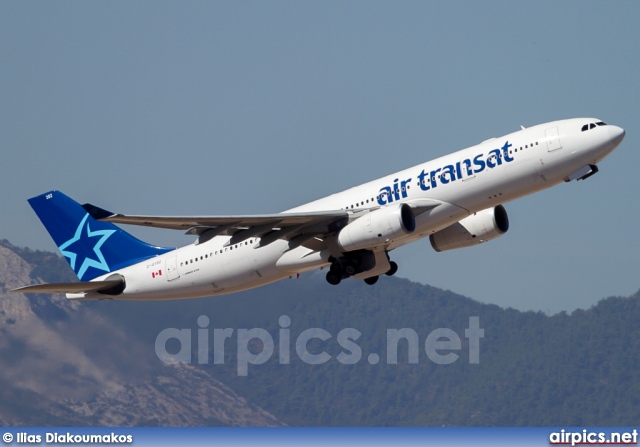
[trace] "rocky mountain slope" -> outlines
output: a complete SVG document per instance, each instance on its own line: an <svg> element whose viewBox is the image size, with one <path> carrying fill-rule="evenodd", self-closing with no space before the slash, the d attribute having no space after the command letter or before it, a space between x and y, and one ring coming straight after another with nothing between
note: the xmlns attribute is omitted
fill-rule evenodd
<svg viewBox="0 0 640 447"><path fill-rule="evenodd" d="M24 259L38 253L13 247L5 241L0 248L0 424L5 426L20 425L62 425L73 426L96 425L133 426L273 426L284 425L272 415L242 398L207 372L188 365L166 365L157 359L152 343L141 339L108 316L102 315L83 303L71 302L61 295L27 295L11 293L13 288L41 281L37 266L29 263ZM56 256L39 252L44 256Z"/></svg>

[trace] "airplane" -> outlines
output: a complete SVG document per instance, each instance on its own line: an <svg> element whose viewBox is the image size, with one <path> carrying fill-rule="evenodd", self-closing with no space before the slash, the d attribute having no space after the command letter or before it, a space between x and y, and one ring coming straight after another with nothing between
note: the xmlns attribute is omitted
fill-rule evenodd
<svg viewBox="0 0 640 447"><path fill-rule="evenodd" d="M55 189L27 200L81 282L32 285L15 289L18 293L63 293L71 300L166 300L222 295L252 289L308 271L327 268L326 279L333 286L348 278L363 280L370 285L375 284L381 275L394 275L399 268L389 255L394 249L428 236L436 252L472 246L497 238L509 230L509 218L502 204L564 182L586 179L598 172L597 164L620 144L626 134L623 129L594 118L573 118L532 126L435 159L280 213L259 215L162 217L117 214L90 204L81 205ZM196 239L183 248L158 247L139 240L114 224L128 224L185 231Z"/></svg>

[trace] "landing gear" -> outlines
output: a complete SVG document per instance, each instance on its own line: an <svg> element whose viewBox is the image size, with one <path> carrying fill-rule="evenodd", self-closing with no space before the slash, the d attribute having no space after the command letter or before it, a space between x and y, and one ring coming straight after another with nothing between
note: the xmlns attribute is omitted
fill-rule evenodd
<svg viewBox="0 0 640 447"><path fill-rule="evenodd" d="M331 271L331 270L327 273L326 278L327 282L332 285L339 285L342 279L342 275L340 275L335 271Z"/></svg>
<svg viewBox="0 0 640 447"><path fill-rule="evenodd" d="M348 262L347 262L344 269L347 274L351 276L355 274L356 272L356 263L352 261Z"/></svg>
<svg viewBox="0 0 640 447"><path fill-rule="evenodd" d="M398 265L394 261L390 261L390 265L391 267L385 274L388 276L392 276L396 273L398 269Z"/></svg>
<svg viewBox="0 0 640 447"><path fill-rule="evenodd" d="M365 250L346 253L340 258L331 258L331 264L330 271L326 274L326 279L330 284L335 285L339 284L342 280L369 270L375 266L375 258L373 253Z"/></svg>
<svg viewBox="0 0 640 447"><path fill-rule="evenodd" d="M326 276L327 282L332 285L338 285L345 276L342 267L338 262L333 262L331 266L329 271Z"/></svg>
<svg viewBox="0 0 640 447"><path fill-rule="evenodd" d="M364 282L369 285L373 285L378 281L379 277L380 276L374 276L372 277L371 277L364 279Z"/></svg>
<svg viewBox="0 0 640 447"><path fill-rule="evenodd" d="M383 273L389 276L393 275L398 271L398 266L394 261L389 261L389 268L385 273L383 269L386 262L380 264L380 267L376 269L376 256L373 252L364 250L345 253L339 258L330 257L331 265L329 271L326 275L327 282L332 285L338 285L344 279L354 276L358 276L365 272L370 272L371 276L363 280L366 284L371 285L375 284L379 280L379 275ZM388 258L388 254L385 253Z"/></svg>

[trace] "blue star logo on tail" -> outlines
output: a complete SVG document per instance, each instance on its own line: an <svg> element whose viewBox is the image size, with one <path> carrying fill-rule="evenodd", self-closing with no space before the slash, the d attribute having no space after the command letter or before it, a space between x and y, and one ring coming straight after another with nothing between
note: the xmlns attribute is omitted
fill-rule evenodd
<svg viewBox="0 0 640 447"><path fill-rule="evenodd" d="M103 230L91 231L87 220L90 214L86 214L78 226L73 237L58 247L60 251L65 257L67 257L72 268L77 274L78 278L81 280L87 270L91 267L110 273L110 268L107 263L101 250L102 246L116 230ZM78 257L85 256L83 261L78 270L76 268ZM92 249L88 248L94 243L92 251L95 255L96 259L90 258L88 252ZM77 243L80 245L76 251L67 249ZM89 238L98 238L95 242Z"/></svg>

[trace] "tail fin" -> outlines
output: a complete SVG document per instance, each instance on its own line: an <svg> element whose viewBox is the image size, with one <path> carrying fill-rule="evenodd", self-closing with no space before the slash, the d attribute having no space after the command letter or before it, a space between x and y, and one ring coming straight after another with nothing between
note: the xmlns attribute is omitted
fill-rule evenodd
<svg viewBox="0 0 640 447"><path fill-rule="evenodd" d="M126 267L172 250L171 248L155 247L139 240L111 223L98 221L93 218L81 205L62 193L55 190L32 198L28 200L30 204L64 256L80 280L91 280L106 273Z"/></svg>

